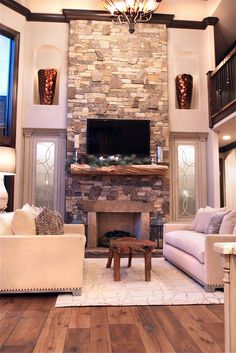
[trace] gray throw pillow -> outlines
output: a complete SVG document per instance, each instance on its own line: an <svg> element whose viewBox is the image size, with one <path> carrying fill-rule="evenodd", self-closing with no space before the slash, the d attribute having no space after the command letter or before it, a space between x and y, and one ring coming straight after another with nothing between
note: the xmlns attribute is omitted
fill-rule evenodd
<svg viewBox="0 0 236 353"><path fill-rule="evenodd" d="M218 234L221 226L222 221L226 213L218 212L211 217L209 222L206 226L205 230L205 234Z"/></svg>
<svg viewBox="0 0 236 353"><path fill-rule="evenodd" d="M64 234L63 223L61 215L57 212L49 209L48 208L44 208L35 219L36 229L37 235L59 235Z"/></svg>

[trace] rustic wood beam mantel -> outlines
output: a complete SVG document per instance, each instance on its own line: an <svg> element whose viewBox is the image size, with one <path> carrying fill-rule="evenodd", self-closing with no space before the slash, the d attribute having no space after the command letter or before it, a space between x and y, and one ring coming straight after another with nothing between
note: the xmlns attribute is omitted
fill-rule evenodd
<svg viewBox="0 0 236 353"><path fill-rule="evenodd" d="M167 173L168 171L168 166L166 165L118 165L98 167L93 167L86 164L71 164L70 169L71 174L82 175L163 175Z"/></svg>

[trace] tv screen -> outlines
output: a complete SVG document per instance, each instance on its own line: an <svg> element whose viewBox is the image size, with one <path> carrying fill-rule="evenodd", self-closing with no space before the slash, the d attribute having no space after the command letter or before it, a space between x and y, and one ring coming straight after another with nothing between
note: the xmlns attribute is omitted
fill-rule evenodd
<svg viewBox="0 0 236 353"><path fill-rule="evenodd" d="M138 156L150 156L150 120L129 120L107 119L87 119L87 153L97 155L117 155L115 154L128 155L135 154Z"/></svg>

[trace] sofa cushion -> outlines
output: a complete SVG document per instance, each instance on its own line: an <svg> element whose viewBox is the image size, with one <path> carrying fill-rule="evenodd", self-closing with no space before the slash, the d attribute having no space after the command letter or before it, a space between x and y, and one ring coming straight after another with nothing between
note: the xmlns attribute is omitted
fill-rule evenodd
<svg viewBox="0 0 236 353"><path fill-rule="evenodd" d="M38 235L57 235L64 234L63 222L60 214L47 208L44 208L35 219L36 225L36 231Z"/></svg>
<svg viewBox="0 0 236 353"><path fill-rule="evenodd" d="M199 217L198 223L195 229L196 232L204 233L205 231L206 226L210 221L211 217L212 217L220 212L224 213L223 212L223 209L216 209L208 207L204 210L205 211L201 213Z"/></svg>
<svg viewBox="0 0 236 353"><path fill-rule="evenodd" d="M165 241L166 243L175 247L195 257L200 263L204 263L204 255L205 251L204 246L205 234L192 231L188 231L183 230L179 231L175 231L169 232L165 234Z"/></svg>
<svg viewBox="0 0 236 353"><path fill-rule="evenodd" d="M5 213L0 213L0 235L13 235L12 226L13 212L3 212Z"/></svg>
<svg viewBox="0 0 236 353"><path fill-rule="evenodd" d="M226 211L226 208L213 208L209 206L204 207L206 208L200 208L195 216L191 225L190 230L192 230L203 233L205 232L205 229L208 224L209 223L212 216L220 212L222 212Z"/></svg>
<svg viewBox="0 0 236 353"><path fill-rule="evenodd" d="M199 208L194 218L190 227L191 228L189 229L194 231L196 228L199 222L200 216L201 213L204 212L204 208L200 208L200 210Z"/></svg>
<svg viewBox="0 0 236 353"><path fill-rule="evenodd" d="M12 223L12 229L14 234L17 235L36 235L35 216L33 212L21 209L17 209L14 213Z"/></svg>
<svg viewBox="0 0 236 353"><path fill-rule="evenodd" d="M218 234L221 226L222 221L226 213L221 212L217 212L217 213L213 215L210 219L209 223L206 225L205 230L205 234Z"/></svg>
<svg viewBox="0 0 236 353"><path fill-rule="evenodd" d="M223 219L221 225L219 232L219 234L232 234L236 223L236 211L231 211L226 214Z"/></svg>

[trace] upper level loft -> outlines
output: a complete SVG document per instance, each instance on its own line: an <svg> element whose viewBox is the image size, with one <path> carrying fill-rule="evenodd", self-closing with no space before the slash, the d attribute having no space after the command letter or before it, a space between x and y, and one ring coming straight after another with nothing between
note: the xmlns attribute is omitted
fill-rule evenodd
<svg viewBox="0 0 236 353"><path fill-rule="evenodd" d="M216 68L214 71L208 72L208 84L209 106L209 124L210 128L231 114L236 111L236 46L226 57Z"/></svg>

